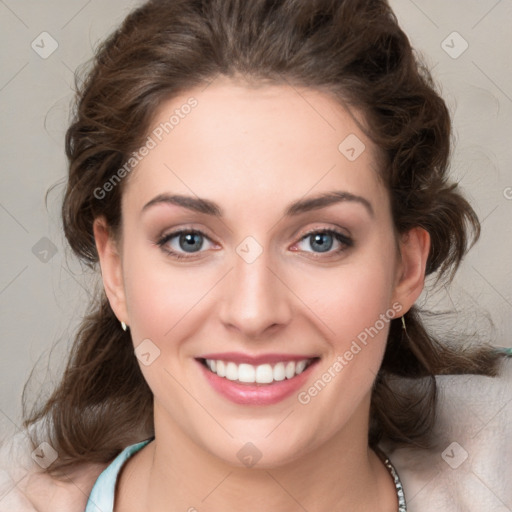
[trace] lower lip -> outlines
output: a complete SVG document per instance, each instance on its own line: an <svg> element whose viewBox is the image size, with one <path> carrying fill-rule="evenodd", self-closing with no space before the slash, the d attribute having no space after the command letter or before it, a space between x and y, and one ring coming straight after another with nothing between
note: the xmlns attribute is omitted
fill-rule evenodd
<svg viewBox="0 0 512 512"><path fill-rule="evenodd" d="M304 384L312 370L318 361L316 360L305 370L300 374L290 379L286 379L282 381L275 381L271 384L244 384L221 377L207 369L201 362L196 360L202 370L205 377L212 387L220 394L234 403L244 405L270 405L278 403L298 391Z"/></svg>

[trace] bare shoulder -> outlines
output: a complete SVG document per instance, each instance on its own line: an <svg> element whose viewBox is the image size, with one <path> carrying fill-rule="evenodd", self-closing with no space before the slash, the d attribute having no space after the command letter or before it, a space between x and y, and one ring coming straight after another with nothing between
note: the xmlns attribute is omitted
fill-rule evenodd
<svg viewBox="0 0 512 512"><path fill-rule="evenodd" d="M95 482L105 465L90 464L84 465L67 475L65 479L60 480L52 477L32 459L32 452L27 449L29 445L26 438L23 434L18 434L12 438L3 442L0 451L0 512L84 512L88 497Z"/></svg>

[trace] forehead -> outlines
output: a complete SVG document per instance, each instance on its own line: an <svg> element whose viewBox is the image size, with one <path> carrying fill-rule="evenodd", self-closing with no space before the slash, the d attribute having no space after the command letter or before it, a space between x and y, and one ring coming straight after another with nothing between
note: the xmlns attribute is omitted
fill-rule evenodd
<svg viewBox="0 0 512 512"><path fill-rule="evenodd" d="M374 196L374 201L385 200L383 187L378 178L377 164L378 151L359 126L365 120L358 111L350 113L329 94L311 89L300 89L287 85L243 85L224 78L216 80L205 88L192 89L163 103L159 108L152 122L147 141L152 148L141 160L130 178L127 192L135 206L141 208L146 201L161 193L189 194L233 203L252 200L264 203L286 203L309 194L339 189L359 195Z"/></svg>

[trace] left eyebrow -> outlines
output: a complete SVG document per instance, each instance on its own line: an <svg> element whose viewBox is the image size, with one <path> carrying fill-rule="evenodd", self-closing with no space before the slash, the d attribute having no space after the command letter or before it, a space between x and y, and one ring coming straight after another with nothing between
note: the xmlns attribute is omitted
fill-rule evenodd
<svg viewBox="0 0 512 512"><path fill-rule="evenodd" d="M290 217L327 207L333 204L344 202L353 202L363 206L372 218L374 215L374 210L371 203L365 198L345 191L333 191L305 199L297 200L286 207L284 215ZM223 212L220 206L214 202L206 199L191 196L179 195L160 194L147 203L143 207L141 213L153 206L160 204L171 204L183 207L196 212L221 218L223 217Z"/></svg>
<svg viewBox="0 0 512 512"><path fill-rule="evenodd" d="M324 208L333 204L344 202L354 202L360 204L365 207L370 216L374 218L374 210L371 203L366 198L344 191L335 191L322 194L310 198L297 201L289 205L285 211L285 216L294 216L302 213Z"/></svg>

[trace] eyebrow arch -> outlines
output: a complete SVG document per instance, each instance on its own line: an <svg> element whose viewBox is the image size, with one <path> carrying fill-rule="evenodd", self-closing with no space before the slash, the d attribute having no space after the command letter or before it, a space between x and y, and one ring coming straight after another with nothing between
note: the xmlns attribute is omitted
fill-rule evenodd
<svg viewBox="0 0 512 512"><path fill-rule="evenodd" d="M294 216L306 212L323 208L341 202L354 202L363 205L372 218L374 215L374 211L371 203L366 198L343 191L334 191L332 192L324 193L310 198L297 201L288 206L285 211L285 216Z"/></svg>
<svg viewBox="0 0 512 512"><path fill-rule="evenodd" d="M354 202L363 205L372 218L374 215L374 211L370 202L363 197L344 191L333 191L308 198L296 201L287 206L284 214L287 218L307 212L320 209L341 202ZM214 202L209 200L191 196L181 195L160 194L144 205L141 214L154 205L163 204L170 204L180 206L196 212L221 218L223 214L221 207Z"/></svg>

